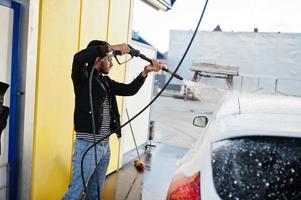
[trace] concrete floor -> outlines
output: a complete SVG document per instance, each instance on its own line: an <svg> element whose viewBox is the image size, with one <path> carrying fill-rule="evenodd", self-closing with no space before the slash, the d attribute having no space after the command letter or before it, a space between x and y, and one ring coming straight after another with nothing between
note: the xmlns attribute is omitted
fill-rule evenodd
<svg viewBox="0 0 301 200"><path fill-rule="evenodd" d="M165 145L160 144L156 144L156 147L152 147L152 148L145 151L141 158L145 166L144 172L139 172L134 165L134 160L122 167L119 171L107 176L103 194L101 199L110 200L137 200L141 199L146 200L156 200L165 199L167 192L169 184L174 174L176 168L176 164L177 160L181 158L187 150L187 149L165 144Z"/></svg>
<svg viewBox="0 0 301 200"><path fill-rule="evenodd" d="M144 172L138 172L134 166L134 160L138 158L134 156L133 160L124 165L120 170L106 177L106 181L102 195L102 199L107 200L134 200L138 199L149 200L165 200L170 181L174 175L177 165L177 161L182 158L187 151L202 133L203 129L196 127L192 125L193 118L198 115L206 115L210 117L215 107L213 104L203 103L199 101L184 101L183 99L170 97L159 97L157 101L151 106L151 120L155 120L155 138L153 142L156 146L145 151L144 147L139 147L139 152L143 153L141 160L145 163L145 168Z"/></svg>

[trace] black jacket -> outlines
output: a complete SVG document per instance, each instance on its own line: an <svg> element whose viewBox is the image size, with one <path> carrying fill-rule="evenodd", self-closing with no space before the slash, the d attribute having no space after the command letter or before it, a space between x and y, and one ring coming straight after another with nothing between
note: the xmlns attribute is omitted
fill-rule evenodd
<svg viewBox="0 0 301 200"><path fill-rule="evenodd" d="M105 56L107 52L105 47L99 46L94 46L83 50L74 55L73 63L72 68L72 79L74 88L75 98L74 123L76 133L77 132L82 132L89 133L93 134L89 96L89 76L91 69L91 64L98 56L101 58ZM107 90L111 101L110 103L111 123L111 132L120 126L120 115L118 109L116 98L116 95L121 96L131 96L137 93L143 84L145 79L141 74L129 84L119 83L111 79L107 76L99 75L95 73L93 76L92 81L93 105L95 120L96 134L100 129L102 118L103 103L106 93L105 89ZM121 136L121 130L118 130L116 135Z"/></svg>

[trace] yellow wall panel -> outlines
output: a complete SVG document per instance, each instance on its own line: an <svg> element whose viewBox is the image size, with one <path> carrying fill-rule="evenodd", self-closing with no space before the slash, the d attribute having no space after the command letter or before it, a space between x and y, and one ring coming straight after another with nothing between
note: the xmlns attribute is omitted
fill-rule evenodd
<svg viewBox="0 0 301 200"><path fill-rule="evenodd" d="M70 180L71 162L73 135L73 121L74 99L71 77L71 66L74 53L78 51L78 38L80 10L80 0L42 0L40 6L40 12L39 21L40 25L38 47L37 74L37 83L35 113L34 144L33 151L31 199L60 199L66 190Z"/></svg>
<svg viewBox="0 0 301 200"><path fill-rule="evenodd" d="M89 41L94 39L105 40L112 44L121 43L127 43L129 35L129 19L131 8L131 1L127 1L101 0L82 0L82 7L80 31L80 50L86 47ZM116 136L114 135L110 137L111 158L109 167L108 172L109 173L115 170L119 167L120 144ZM125 66L119 66L115 61L114 63L115 67L113 67L110 73L110 77L118 81L123 82L125 74ZM118 102L119 110L122 111L122 106L123 98L118 97Z"/></svg>
<svg viewBox="0 0 301 200"><path fill-rule="evenodd" d="M80 30L80 49L86 48L87 44L92 40L95 39L99 40L103 40L105 41L107 37L107 27L109 7L109 1L107 0L82 0L81 24Z"/></svg>
<svg viewBox="0 0 301 200"><path fill-rule="evenodd" d="M108 26L110 13L110 0L82 0L82 6L80 36L80 49L86 48L87 45L91 40L95 39L107 41ZM110 162L110 166L107 173L109 173L117 169L119 165L119 149L120 147L119 142L116 136L112 136L110 139L111 158ZM125 72L122 69L121 73L122 73L120 77L123 77ZM116 78L116 75L112 76L110 72L110 77ZM119 106L121 105L119 102ZM112 9L115 10L115 8Z"/></svg>
<svg viewBox="0 0 301 200"><path fill-rule="evenodd" d="M130 18L132 6L132 0L110 0L110 11L108 25L109 29L108 30L108 39L109 43L113 44L120 43L128 43L129 37L129 33L131 33L130 24ZM120 148L120 143L115 135L110 138L111 154L111 158L108 170L108 174L109 173L117 169L119 164ZM114 66L110 73L110 77L115 80L120 82L124 82L125 78L125 65L120 66L114 61ZM119 96L117 100L118 102L119 110L122 111L122 106L123 98Z"/></svg>

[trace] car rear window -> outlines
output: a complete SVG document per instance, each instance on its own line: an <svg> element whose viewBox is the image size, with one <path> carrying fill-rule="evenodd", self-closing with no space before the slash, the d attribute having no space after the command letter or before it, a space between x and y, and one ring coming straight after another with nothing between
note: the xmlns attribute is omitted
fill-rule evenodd
<svg viewBox="0 0 301 200"><path fill-rule="evenodd" d="M301 199L301 138L273 137L244 137L242 138L237 138L224 140L213 143L212 148L212 164L214 185L217 192L221 199L233 199L237 200L244 199L280 199L284 199L297 200Z"/></svg>

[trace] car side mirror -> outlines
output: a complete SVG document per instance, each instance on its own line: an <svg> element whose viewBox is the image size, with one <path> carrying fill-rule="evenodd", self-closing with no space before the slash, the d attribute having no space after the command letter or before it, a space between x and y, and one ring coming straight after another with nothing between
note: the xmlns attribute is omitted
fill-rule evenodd
<svg viewBox="0 0 301 200"><path fill-rule="evenodd" d="M208 118L205 116L199 116L195 117L193 121L193 125L194 125L198 127L205 128L208 122Z"/></svg>

